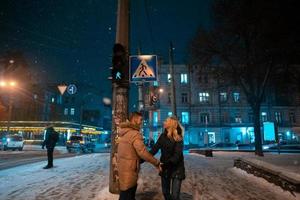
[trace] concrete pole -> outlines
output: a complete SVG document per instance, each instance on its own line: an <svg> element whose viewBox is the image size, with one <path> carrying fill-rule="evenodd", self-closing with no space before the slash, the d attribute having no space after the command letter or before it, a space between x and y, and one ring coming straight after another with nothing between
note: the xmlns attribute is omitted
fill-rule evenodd
<svg viewBox="0 0 300 200"><path fill-rule="evenodd" d="M125 80L122 84L113 83L112 90L112 122L111 145L112 143L111 150L110 168L109 185L109 192L115 194L119 194L119 188L117 167L116 162L117 150L117 146L116 142L117 138L117 134L119 130L119 126L120 122L124 122L128 117L128 98L129 82ZM115 43L118 43L124 46L128 53L129 47L129 0L118 0L117 24L116 41ZM128 66L123 66L127 68L128 71Z"/></svg>
<svg viewBox="0 0 300 200"><path fill-rule="evenodd" d="M171 101L172 115L177 117L176 100L175 84L174 73L174 67L173 62L174 58L173 47L172 41L170 44L169 55L169 69L171 77Z"/></svg>

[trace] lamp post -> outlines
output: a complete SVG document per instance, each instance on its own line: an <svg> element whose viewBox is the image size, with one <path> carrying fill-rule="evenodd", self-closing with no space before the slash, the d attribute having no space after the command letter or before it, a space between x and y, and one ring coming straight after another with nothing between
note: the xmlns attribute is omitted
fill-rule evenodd
<svg viewBox="0 0 300 200"><path fill-rule="evenodd" d="M10 130L11 117L12 113L13 103L12 93L15 88L16 88L17 84L15 81L0 81L0 87L4 89L8 89L8 95L9 93L8 98L9 98L8 101L9 104L8 109L9 107L8 112L7 129L7 134L9 134Z"/></svg>

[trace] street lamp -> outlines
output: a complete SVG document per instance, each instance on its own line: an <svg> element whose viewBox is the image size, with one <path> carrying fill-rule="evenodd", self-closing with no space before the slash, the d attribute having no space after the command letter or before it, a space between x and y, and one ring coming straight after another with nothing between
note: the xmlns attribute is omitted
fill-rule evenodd
<svg viewBox="0 0 300 200"><path fill-rule="evenodd" d="M12 114L13 100L11 93L16 86L17 86L17 82L13 81L6 81L2 80L1 82L0 80L0 86L1 88L8 89L9 97L9 109L8 113L7 128L7 134L9 134L10 128L11 116Z"/></svg>

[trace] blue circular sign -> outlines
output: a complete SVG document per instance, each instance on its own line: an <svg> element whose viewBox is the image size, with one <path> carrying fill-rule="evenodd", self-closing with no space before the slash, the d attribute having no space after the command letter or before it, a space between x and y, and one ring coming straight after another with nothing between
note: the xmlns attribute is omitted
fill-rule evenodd
<svg viewBox="0 0 300 200"><path fill-rule="evenodd" d="M76 85L72 84L70 84L67 88L67 92L71 95L75 94L77 92L77 88Z"/></svg>

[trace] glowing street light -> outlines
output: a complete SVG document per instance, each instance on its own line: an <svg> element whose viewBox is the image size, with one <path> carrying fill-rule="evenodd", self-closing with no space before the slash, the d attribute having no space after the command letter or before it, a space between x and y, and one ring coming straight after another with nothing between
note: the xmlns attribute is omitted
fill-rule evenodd
<svg viewBox="0 0 300 200"><path fill-rule="evenodd" d="M159 91L159 93L163 93L164 92L163 88L160 88Z"/></svg>

